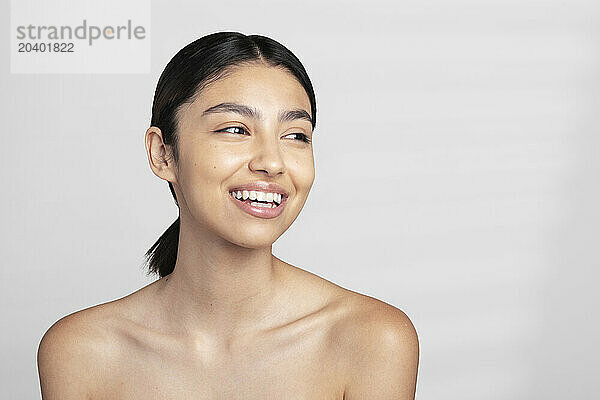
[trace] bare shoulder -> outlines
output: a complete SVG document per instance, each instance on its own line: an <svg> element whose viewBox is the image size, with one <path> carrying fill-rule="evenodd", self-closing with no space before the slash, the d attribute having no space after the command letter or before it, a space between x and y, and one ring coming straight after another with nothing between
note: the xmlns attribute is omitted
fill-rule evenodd
<svg viewBox="0 0 600 400"><path fill-rule="evenodd" d="M334 361L335 369L339 372L340 382L345 400L376 398L403 400L413 400L415 395L419 355L419 344L417 332L410 318L399 308L380 300L342 287L317 275L295 267L291 269L295 282L302 282L296 285L287 285L287 287L300 287L299 293L308 299L322 298L327 306L322 309L328 326L329 349L329 359Z"/></svg>
<svg viewBox="0 0 600 400"><path fill-rule="evenodd" d="M64 399L88 399L98 383L102 381L108 362L118 349L111 337L110 321L106 317L110 302L75 312L59 319L45 332L38 346L37 355L38 372L43 400Z"/></svg>
<svg viewBox="0 0 600 400"><path fill-rule="evenodd" d="M378 299L362 294L351 291L348 291L348 302L351 306L353 318L349 320L345 321L352 332L358 335L359 338L367 338L369 343L376 339L378 344L383 345L393 345L399 342L409 342L416 345L417 333L415 328L409 317L400 309L392 305Z"/></svg>
<svg viewBox="0 0 600 400"><path fill-rule="evenodd" d="M304 283L302 292L305 297L316 297L315 293L322 293L335 311L332 315L338 334L343 336L340 340L351 341L353 346L357 340L364 340L366 345L376 345L380 348L387 346L396 346L400 343L410 347L418 347L417 332L409 317L400 309L380 300L342 287L320 276L294 266L286 264L292 267L292 271L302 276L297 280Z"/></svg>
<svg viewBox="0 0 600 400"><path fill-rule="evenodd" d="M414 399L419 357L419 344L417 332L409 317L400 309L375 298L347 290L345 301L347 305L346 317L340 320L337 333L340 350L344 352L344 357L348 366L344 396L345 400L368 398L390 398L406 400Z"/></svg>

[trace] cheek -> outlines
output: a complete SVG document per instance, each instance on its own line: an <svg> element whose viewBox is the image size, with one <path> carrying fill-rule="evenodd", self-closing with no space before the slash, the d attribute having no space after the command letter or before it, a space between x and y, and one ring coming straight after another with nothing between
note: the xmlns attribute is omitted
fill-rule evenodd
<svg viewBox="0 0 600 400"><path fill-rule="evenodd" d="M201 146L196 146L193 151L187 153L185 163L184 180L188 182L192 185L192 189L200 187L211 187L215 188L215 185L220 185L238 169L241 161L240 156L216 145L207 143Z"/></svg>
<svg viewBox="0 0 600 400"><path fill-rule="evenodd" d="M298 190L304 190L308 191L312 185L315 177L314 161L312 156L308 156L304 157L297 157L288 164L288 168L291 176L294 181L296 186Z"/></svg>

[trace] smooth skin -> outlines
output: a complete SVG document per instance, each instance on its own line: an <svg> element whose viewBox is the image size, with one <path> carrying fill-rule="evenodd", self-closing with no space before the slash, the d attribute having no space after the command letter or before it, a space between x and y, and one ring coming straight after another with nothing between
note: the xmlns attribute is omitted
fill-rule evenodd
<svg viewBox="0 0 600 400"><path fill-rule="evenodd" d="M272 255L272 244L289 228L302 210L315 178L313 144L300 141L301 133L312 139L312 124L303 117L283 122L277 118L284 110L304 110L311 115L309 99L303 88L288 71L260 63L238 65L228 74L208 86L179 112L180 163L176 165L158 127L149 127L144 139L151 170L161 179L172 182L180 205L181 231L175 271L125 297L76 312L60 319L44 334L37 353L43 400L94 399L389 399L402 400L414 399L420 346L414 326L402 311L382 301L343 288ZM284 212L274 219L262 219L245 213L232 202L228 190L231 186L260 180L278 183L290 194ZM254 114L231 112L203 112L220 103L233 103L254 109Z"/></svg>

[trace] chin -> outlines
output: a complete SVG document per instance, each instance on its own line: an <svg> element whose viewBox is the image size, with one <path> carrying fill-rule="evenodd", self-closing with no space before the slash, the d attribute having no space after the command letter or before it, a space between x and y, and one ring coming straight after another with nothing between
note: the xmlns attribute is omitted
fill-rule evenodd
<svg viewBox="0 0 600 400"><path fill-rule="evenodd" d="M222 237L230 242L239 246L251 249L256 249L270 247L283 233L283 231L275 230L273 226L267 227L255 227L247 226L244 228L240 228L230 231Z"/></svg>
<svg viewBox="0 0 600 400"><path fill-rule="evenodd" d="M239 238L239 237L232 240L228 240L232 243L238 246L250 249L255 249L268 248L272 246L276 239L272 241L272 238L258 238ZM266 241L265 239L270 239Z"/></svg>

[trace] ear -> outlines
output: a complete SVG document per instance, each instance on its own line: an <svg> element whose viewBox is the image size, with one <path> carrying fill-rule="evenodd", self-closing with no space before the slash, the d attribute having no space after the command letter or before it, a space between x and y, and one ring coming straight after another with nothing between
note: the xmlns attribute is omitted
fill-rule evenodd
<svg viewBox="0 0 600 400"><path fill-rule="evenodd" d="M155 175L162 179L177 184L175 166L170 147L164 143L161 130L157 127L151 125L146 132L145 137L145 145L150 167Z"/></svg>

